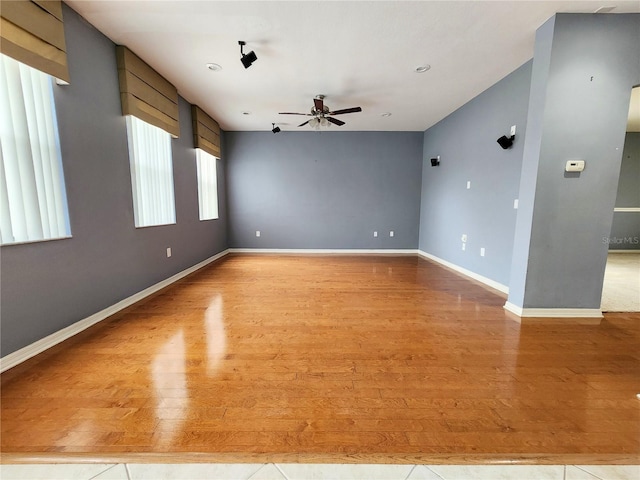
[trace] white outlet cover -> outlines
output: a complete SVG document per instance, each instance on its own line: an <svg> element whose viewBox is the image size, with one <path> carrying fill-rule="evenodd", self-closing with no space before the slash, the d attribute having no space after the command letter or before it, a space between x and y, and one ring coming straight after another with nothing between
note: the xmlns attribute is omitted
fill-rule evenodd
<svg viewBox="0 0 640 480"><path fill-rule="evenodd" d="M467 242L467 234L462 234L461 239L462 242Z"/></svg>
<svg viewBox="0 0 640 480"><path fill-rule="evenodd" d="M515 199L514 202L513 207L514 209L518 209L519 203L519 199Z"/></svg>
<svg viewBox="0 0 640 480"><path fill-rule="evenodd" d="M168 258L172 256L172 251L170 247L169 246L166 250L167 259Z"/></svg>
<svg viewBox="0 0 640 480"><path fill-rule="evenodd" d="M394 237L394 231L390 231L390 237Z"/></svg>
<svg viewBox="0 0 640 480"><path fill-rule="evenodd" d="M483 258L485 255L485 249L483 246L480 250L480 254Z"/></svg>
<svg viewBox="0 0 640 480"><path fill-rule="evenodd" d="M471 181L467 181L467 183L466 188L469 189L471 188Z"/></svg>
<svg viewBox="0 0 640 480"><path fill-rule="evenodd" d="M511 136L515 135L516 131L516 125L512 125L514 126L511 126L510 134Z"/></svg>
<svg viewBox="0 0 640 480"><path fill-rule="evenodd" d="M466 249L466 243L463 242L462 245L462 250L465 251Z"/></svg>
<svg viewBox="0 0 640 480"><path fill-rule="evenodd" d="M260 231L256 231L256 237L260 237L261 236L261 232Z"/></svg>
<svg viewBox="0 0 640 480"><path fill-rule="evenodd" d="M373 234L374 237L377 237L378 236L378 232L376 231L374 231Z"/></svg>

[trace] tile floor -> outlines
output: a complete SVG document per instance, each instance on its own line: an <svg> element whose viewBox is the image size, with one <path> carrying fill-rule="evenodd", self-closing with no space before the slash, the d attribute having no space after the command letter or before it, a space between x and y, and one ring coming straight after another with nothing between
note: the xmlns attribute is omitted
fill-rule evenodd
<svg viewBox="0 0 640 480"><path fill-rule="evenodd" d="M599 465L516 465L501 466L483 465L373 465L329 464L52 464L34 465L0 465L0 479L5 480L203 480L638 480L640 476L640 465L611 466Z"/></svg>
<svg viewBox="0 0 640 480"><path fill-rule="evenodd" d="M606 312L640 312L640 274L640 253L617 253L609 251L604 277L601 309Z"/></svg>

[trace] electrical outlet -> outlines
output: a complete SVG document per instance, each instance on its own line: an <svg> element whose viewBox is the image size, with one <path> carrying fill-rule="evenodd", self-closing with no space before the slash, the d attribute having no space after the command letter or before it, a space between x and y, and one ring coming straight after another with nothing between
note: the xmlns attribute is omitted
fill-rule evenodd
<svg viewBox="0 0 640 480"><path fill-rule="evenodd" d="M394 237L394 231L390 231L389 235L390 237Z"/></svg>
<svg viewBox="0 0 640 480"><path fill-rule="evenodd" d="M167 258L171 257L172 255L172 251L171 247L168 247L166 250L166 254Z"/></svg>
<svg viewBox="0 0 640 480"><path fill-rule="evenodd" d="M462 245L462 251L465 251L466 249L466 243L463 242Z"/></svg>
<svg viewBox="0 0 640 480"><path fill-rule="evenodd" d="M260 237L261 236L261 232L260 231L256 231L256 237Z"/></svg>
<svg viewBox="0 0 640 480"><path fill-rule="evenodd" d="M466 188L469 189L471 188L471 181L467 181Z"/></svg>
<svg viewBox="0 0 640 480"><path fill-rule="evenodd" d="M462 242L467 242L467 234L462 234L461 239Z"/></svg>
<svg viewBox="0 0 640 480"><path fill-rule="evenodd" d="M484 257L485 255L485 248L483 247L481 248L480 249L480 256Z"/></svg>
<svg viewBox="0 0 640 480"><path fill-rule="evenodd" d="M513 207L514 209L518 209L519 203L519 199L515 199L514 202Z"/></svg>
<svg viewBox="0 0 640 480"><path fill-rule="evenodd" d="M510 135L513 136L516 134L516 125L512 125L514 126L511 126Z"/></svg>
<svg viewBox="0 0 640 480"><path fill-rule="evenodd" d="M378 232L376 231L373 232L373 237L378 237Z"/></svg>

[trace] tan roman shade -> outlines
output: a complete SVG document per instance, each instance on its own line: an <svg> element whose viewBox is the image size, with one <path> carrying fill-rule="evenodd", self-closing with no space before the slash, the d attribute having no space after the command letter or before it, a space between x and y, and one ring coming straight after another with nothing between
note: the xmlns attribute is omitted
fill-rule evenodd
<svg viewBox="0 0 640 480"><path fill-rule="evenodd" d="M21 0L2 0L0 7L0 52L30 66L64 81L69 82L69 74L68 70L61 1Z"/></svg>
<svg viewBox="0 0 640 480"><path fill-rule="evenodd" d="M192 105L192 115L194 139L194 146L203 150L216 157L220 158L220 128L217 122L196 105Z"/></svg>
<svg viewBox="0 0 640 480"><path fill-rule="evenodd" d="M116 49L122 108L123 115L132 115L148 123L163 129L175 137L179 137L178 93L176 88L152 68L127 48L123 46L117 46Z"/></svg>

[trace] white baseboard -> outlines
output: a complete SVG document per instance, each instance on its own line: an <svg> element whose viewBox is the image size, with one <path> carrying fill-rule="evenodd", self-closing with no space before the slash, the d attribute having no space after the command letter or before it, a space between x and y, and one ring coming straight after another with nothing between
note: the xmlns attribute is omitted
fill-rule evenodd
<svg viewBox="0 0 640 480"><path fill-rule="evenodd" d="M503 293L508 294L509 292L509 287L493 280L466 269L457 265L425 252L419 249L417 252L419 256L432 260L444 266L475 280Z"/></svg>
<svg viewBox="0 0 640 480"><path fill-rule="evenodd" d="M92 315L31 344L1 358L0 359L0 372L3 372L81 332L101 321L136 303L209 264L228 254L230 250L226 250L174 275Z"/></svg>
<svg viewBox="0 0 640 480"><path fill-rule="evenodd" d="M556 318L604 318L601 309L583 309L561 308L525 308L519 307L510 302L506 302L504 308L508 311L520 317Z"/></svg>
<svg viewBox="0 0 640 480"><path fill-rule="evenodd" d="M231 248L228 253L247 253L270 254L298 254L305 255L309 254L318 255L415 255L419 252L414 249L305 249L251 248Z"/></svg>

